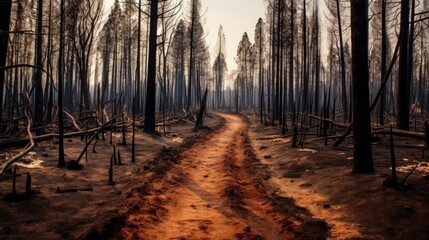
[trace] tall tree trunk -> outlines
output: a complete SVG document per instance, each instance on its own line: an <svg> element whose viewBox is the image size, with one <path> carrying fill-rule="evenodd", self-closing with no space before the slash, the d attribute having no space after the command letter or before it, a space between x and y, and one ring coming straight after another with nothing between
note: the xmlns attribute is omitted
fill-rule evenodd
<svg viewBox="0 0 429 240"><path fill-rule="evenodd" d="M195 65L194 62L194 40L195 42L194 35L195 24L196 6L195 4L192 0L191 5L192 3L191 16L190 37L189 42L190 40L190 50L189 48L190 54L188 73L188 93L187 108L188 112L191 108L192 104L192 81L194 70Z"/></svg>
<svg viewBox="0 0 429 240"><path fill-rule="evenodd" d="M140 68L141 62L141 0L139 0L138 7L138 17L137 44L137 53L136 80L135 99L133 107L133 111L136 111L132 114L139 114L141 113L140 109L140 97L140 85L141 79L140 81L141 66Z"/></svg>
<svg viewBox="0 0 429 240"><path fill-rule="evenodd" d="M259 51L259 71L258 76L259 80L260 92L260 122L262 126L264 123L263 119L264 109L264 89L263 70L262 58L263 50L263 36L262 38L263 31L262 26L263 28L262 19L260 19L261 23L259 26Z"/></svg>
<svg viewBox="0 0 429 240"><path fill-rule="evenodd" d="M381 80L382 82L385 76L386 76L387 66L387 38L386 17L386 0L381 0L382 8L382 40L381 45L382 43L381 62ZM384 126L384 112L385 108L386 94L384 90L383 89L382 94L380 99L379 112L379 123Z"/></svg>
<svg viewBox="0 0 429 240"><path fill-rule="evenodd" d="M290 45L289 66L289 86L288 91L289 91L288 95L289 99L289 109L291 112L294 108L294 57L294 7L294 0L291 0L291 10L290 37Z"/></svg>
<svg viewBox="0 0 429 240"><path fill-rule="evenodd" d="M275 85L275 50L276 52L275 45L275 25L276 21L274 7L273 5L273 10L271 26L271 65L271 76L272 96L273 94L272 103L271 126L272 125L274 125L276 116L277 106L277 97L278 93Z"/></svg>
<svg viewBox="0 0 429 240"><path fill-rule="evenodd" d="M49 6L48 35L48 40L47 61L47 70L46 83L45 94L45 98L47 98L46 104L47 110L46 123L50 123L52 119L53 99L53 79L51 76L51 67L52 61L51 63L52 55L52 40L51 33L52 25L51 27L52 17L52 0L49 1Z"/></svg>
<svg viewBox="0 0 429 240"><path fill-rule="evenodd" d="M346 69L344 53L343 39L342 32L342 27L340 11L340 6L339 1L341 0L336 0L337 10L337 15L339 31L340 49L341 65L341 69L342 97L342 102L344 113L343 117L344 121L346 121L348 117L348 109L347 96L346 73Z"/></svg>
<svg viewBox="0 0 429 240"><path fill-rule="evenodd" d="M274 112L275 112L274 116L274 120L279 120L280 122L281 96L281 88L280 73L280 69L281 47L282 49L281 42L281 33L283 29L282 29L281 25L282 19L281 20L282 4L282 0L278 0L277 12L277 27L276 31L277 41L277 48L275 54L275 70L276 88L275 107Z"/></svg>
<svg viewBox="0 0 429 240"><path fill-rule="evenodd" d="M12 0L2 0L0 3L0 49L2 49L0 52L0 123L2 122L3 98L4 87L5 73L6 60L8 47L8 40L10 25L10 20ZM0 129L0 132L2 132L2 129Z"/></svg>
<svg viewBox="0 0 429 240"><path fill-rule="evenodd" d="M414 32L415 28L414 26L415 4L415 0L411 0L411 22L409 31L408 44L408 53L407 58L408 60L407 65L408 63L407 70L407 76L408 84L409 88L408 88L410 93L414 92L415 93L412 88L413 84L414 74L413 68L414 58L413 50L414 52ZM412 95L410 94L409 98L416 95Z"/></svg>
<svg viewBox="0 0 429 240"><path fill-rule="evenodd" d="M35 106L34 119L33 123L35 126L39 126L43 125L43 101L42 78L42 42L43 36L42 38L43 16L43 0L38 0L38 14L36 36L36 65L37 67L35 75Z"/></svg>
<svg viewBox="0 0 429 240"><path fill-rule="evenodd" d="M308 111L308 107L309 87L309 82L307 68L308 68L307 64L308 60L307 51L307 28L306 3L307 5L306 0L304 0L303 3L303 29L302 27L303 35L303 54L302 58L303 64L303 73L302 71L303 77L303 96L302 100L303 100L302 108L303 112L307 112Z"/></svg>
<svg viewBox="0 0 429 240"><path fill-rule="evenodd" d="M151 0L150 4L150 23L149 46L148 66L147 84L147 91L145 119L144 132L155 132L155 111L156 91L156 87L155 83L156 79L156 67L157 39L157 33L158 11L158 0Z"/></svg>
<svg viewBox="0 0 429 240"><path fill-rule="evenodd" d="M63 108L63 101L64 69L63 65L64 61L64 21L65 17L64 10L64 0L60 0L60 41L58 61L58 108L59 130L59 156L58 167L65 167L64 152L64 131Z"/></svg>
<svg viewBox="0 0 429 240"><path fill-rule="evenodd" d="M370 172L374 171L372 156L372 150L370 134L371 128L370 122L369 99L369 77L368 54L368 0L351 0L351 18L352 40L352 70L353 92L353 118L354 140L354 149L353 172L357 173Z"/></svg>
<svg viewBox="0 0 429 240"><path fill-rule="evenodd" d="M397 127L402 130L409 130L409 96L410 94L408 74L408 44L409 22L409 0L401 0L401 37L399 63L399 77L397 87L397 120L396 118Z"/></svg>

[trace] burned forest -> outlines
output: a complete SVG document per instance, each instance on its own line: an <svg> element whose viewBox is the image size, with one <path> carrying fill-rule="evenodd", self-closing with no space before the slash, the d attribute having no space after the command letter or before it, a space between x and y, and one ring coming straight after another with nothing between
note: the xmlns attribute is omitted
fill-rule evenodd
<svg viewBox="0 0 429 240"><path fill-rule="evenodd" d="M429 239L429 62L429 0L215 0L0 0L0 239L127 239L160 240L235 239L240 240L335 239Z"/></svg>

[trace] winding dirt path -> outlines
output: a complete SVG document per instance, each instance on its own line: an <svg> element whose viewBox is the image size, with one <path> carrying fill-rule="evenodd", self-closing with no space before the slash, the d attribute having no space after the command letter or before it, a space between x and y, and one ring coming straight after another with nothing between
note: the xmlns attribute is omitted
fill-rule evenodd
<svg viewBox="0 0 429 240"><path fill-rule="evenodd" d="M277 215L265 194L258 190L255 176L249 173L246 163L245 134L247 134L248 125L240 116L228 114L220 114L226 121L225 126L206 141L195 145L181 154L179 164L173 166L164 179L153 184L151 189L147 196L148 202L144 208L129 216L124 227L121 232L122 237L126 239L269 239L285 239L292 238L293 234L284 231L280 223L281 217Z"/></svg>

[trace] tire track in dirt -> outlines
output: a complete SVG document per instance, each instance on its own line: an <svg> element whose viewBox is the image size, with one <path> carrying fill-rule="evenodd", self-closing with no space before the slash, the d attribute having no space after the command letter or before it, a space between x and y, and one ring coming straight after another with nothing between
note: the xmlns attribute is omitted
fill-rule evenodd
<svg viewBox="0 0 429 240"><path fill-rule="evenodd" d="M295 233L285 231L280 222L286 218L277 214L266 194L258 188L256 176L249 172L246 166L246 160L245 137L247 133L248 125L240 116L227 114L220 114L226 121L225 126L206 141L196 144L181 154L179 164L173 166L163 179L152 184L147 193L145 204L127 217L125 225L120 234L123 239L266 239L294 239Z"/></svg>

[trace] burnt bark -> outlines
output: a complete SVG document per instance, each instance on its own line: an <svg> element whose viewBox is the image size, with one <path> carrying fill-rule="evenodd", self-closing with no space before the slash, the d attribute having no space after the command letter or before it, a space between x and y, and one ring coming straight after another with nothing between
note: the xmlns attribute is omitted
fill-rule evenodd
<svg viewBox="0 0 429 240"><path fill-rule="evenodd" d="M5 76L5 71L4 67L6 66L6 59L8 47L8 40L10 25L10 19L12 0L5 0L0 2L0 49L2 49L0 52L0 122L2 122L3 97L3 93ZM1 133L1 128L0 131Z"/></svg>
<svg viewBox="0 0 429 240"><path fill-rule="evenodd" d="M409 130L409 91L410 85L408 77L408 43L409 21L409 0L402 0L401 3L401 26L400 28L402 33L400 43L399 69L399 77L397 87L397 116L396 123L398 128L402 130Z"/></svg>
<svg viewBox="0 0 429 240"><path fill-rule="evenodd" d="M370 133L371 129L370 121L369 98L369 77L368 54L368 0L351 0L351 18L352 40L352 71L353 93L353 109L354 149L353 172L357 173L372 172L374 169L372 158L372 150Z"/></svg>
<svg viewBox="0 0 429 240"><path fill-rule="evenodd" d="M150 10L150 17L149 50L148 62L147 77L147 91L145 119L144 132L155 132L155 111L156 91L156 87L155 83L156 79L156 67L157 37L157 33L158 11L158 0L152 0Z"/></svg>

